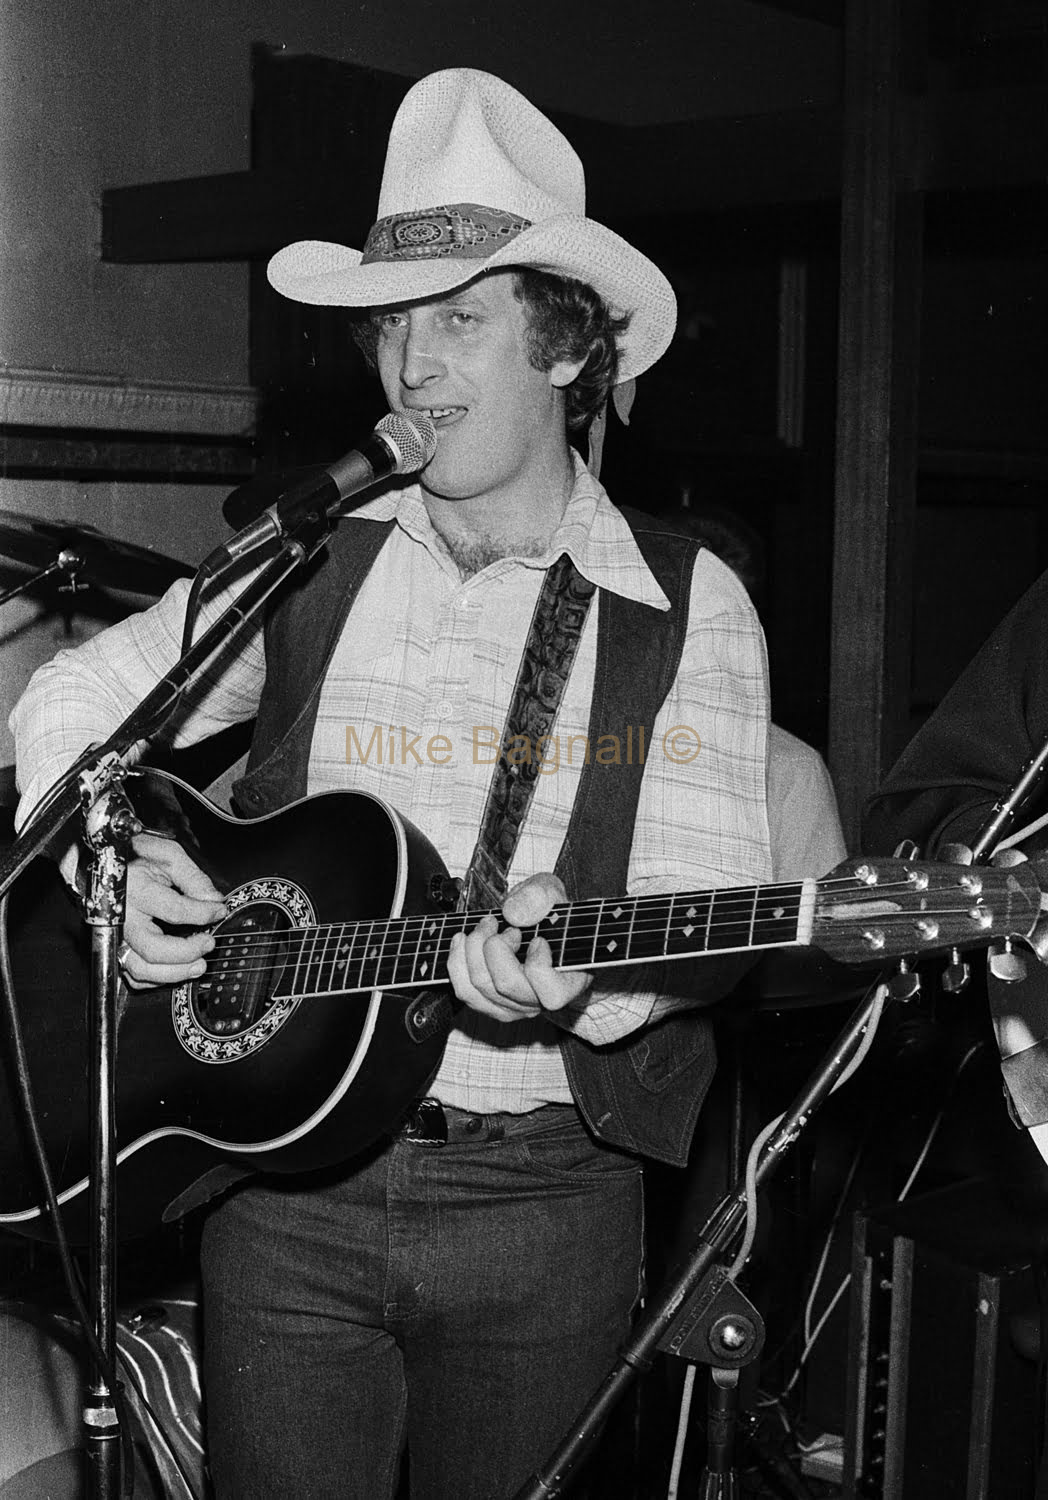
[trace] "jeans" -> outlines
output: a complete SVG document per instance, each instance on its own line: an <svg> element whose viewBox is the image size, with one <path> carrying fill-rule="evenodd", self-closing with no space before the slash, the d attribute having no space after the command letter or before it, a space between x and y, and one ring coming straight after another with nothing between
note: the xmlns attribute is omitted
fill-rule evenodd
<svg viewBox="0 0 1048 1500"><path fill-rule="evenodd" d="M614 1363L641 1294L643 1225L641 1170L637 1160L594 1143L572 1106L549 1106L527 1115L473 1116L449 1109L449 1141L439 1148L396 1136L343 1172L312 1179L253 1179L212 1212L204 1232L205 1394L211 1464L219 1500L392 1500L406 1442L412 1500L508 1500L543 1463Z"/></svg>

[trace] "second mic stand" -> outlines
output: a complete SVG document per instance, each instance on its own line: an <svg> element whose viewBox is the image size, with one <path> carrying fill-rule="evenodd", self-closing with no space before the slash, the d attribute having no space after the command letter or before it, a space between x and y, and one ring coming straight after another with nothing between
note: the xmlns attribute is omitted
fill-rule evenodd
<svg viewBox="0 0 1048 1500"><path fill-rule="evenodd" d="M882 1005L885 979L873 983L822 1061L775 1126L761 1150L751 1180L736 1183L705 1224L695 1248L669 1279L621 1350L618 1361L549 1460L515 1494L511 1500L546 1500L564 1493L597 1440L601 1428L639 1374L648 1370L660 1350L733 1372L758 1354L763 1332L759 1318L737 1290L721 1262L738 1245L745 1223L751 1191L764 1185L856 1057ZM733 1481L729 1436L720 1426L716 1430L716 1450L712 1455L716 1468L708 1468L702 1500L727 1500ZM723 1400L714 1396L714 1420ZM731 1381L722 1379L721 1390L727 1390Z"/></svg>

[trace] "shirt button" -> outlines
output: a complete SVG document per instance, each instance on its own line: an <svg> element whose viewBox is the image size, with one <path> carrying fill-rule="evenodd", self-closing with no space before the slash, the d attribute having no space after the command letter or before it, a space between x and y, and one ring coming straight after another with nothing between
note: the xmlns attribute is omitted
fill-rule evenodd
<svg viewBox="0 0 1048 1500"><path fill-rule="evenodd" d="M440 719L446 719L450 718L453 712L453 704L448 700L444 700L437 705L437 714Z"/></svg>

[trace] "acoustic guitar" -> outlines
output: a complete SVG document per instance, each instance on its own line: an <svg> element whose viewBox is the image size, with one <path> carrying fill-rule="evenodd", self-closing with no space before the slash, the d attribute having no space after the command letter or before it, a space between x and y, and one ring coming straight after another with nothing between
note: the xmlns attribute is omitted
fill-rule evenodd
<svg viewBox="0 0 1048 1500"><path fill-rule="evenodd" d="M197 1176L222 1161L283 1173L297 1173L345 1162L389 1130L437 1070L456 1005L446 982L450 940L482 915L454 908L455 886L431 843L385 801L363 792L327 792L304 799L275 814L243 822L221 812L178 779L148 773L145 801L164 810L168 829L226 894L227 911L202 978L175 986L128 993L119 1022L116 1107L121 1234L148 1227ZM846 861L821 880L661 895L592 899L556 905L536 930L549 940L556 967L583 970L811 945L843 963L869 965L894 958L972 948L1031 933L1041 909L1041 892L1033 865L1000 869L859 858ZM70 905L52 933L32 926L40 902L23 900L12 941L15 988L40 1124L61 1204L85 1213L89 1184L85 943ZM0 1226L43 1237L50 1231L5 1043L0 1108Z"/></svg>

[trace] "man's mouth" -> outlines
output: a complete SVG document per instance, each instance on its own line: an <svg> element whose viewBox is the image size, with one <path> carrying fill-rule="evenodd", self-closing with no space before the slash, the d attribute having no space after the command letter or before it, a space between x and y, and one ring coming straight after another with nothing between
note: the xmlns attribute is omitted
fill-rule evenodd
<svg viewBox="0 0 1048 1500"><path fill-rule="evenodd" d="M426 408L420 409L438 428L449 425L460 417L465 414L466 408L459 406L450 406L448 407Z"/></svg>

